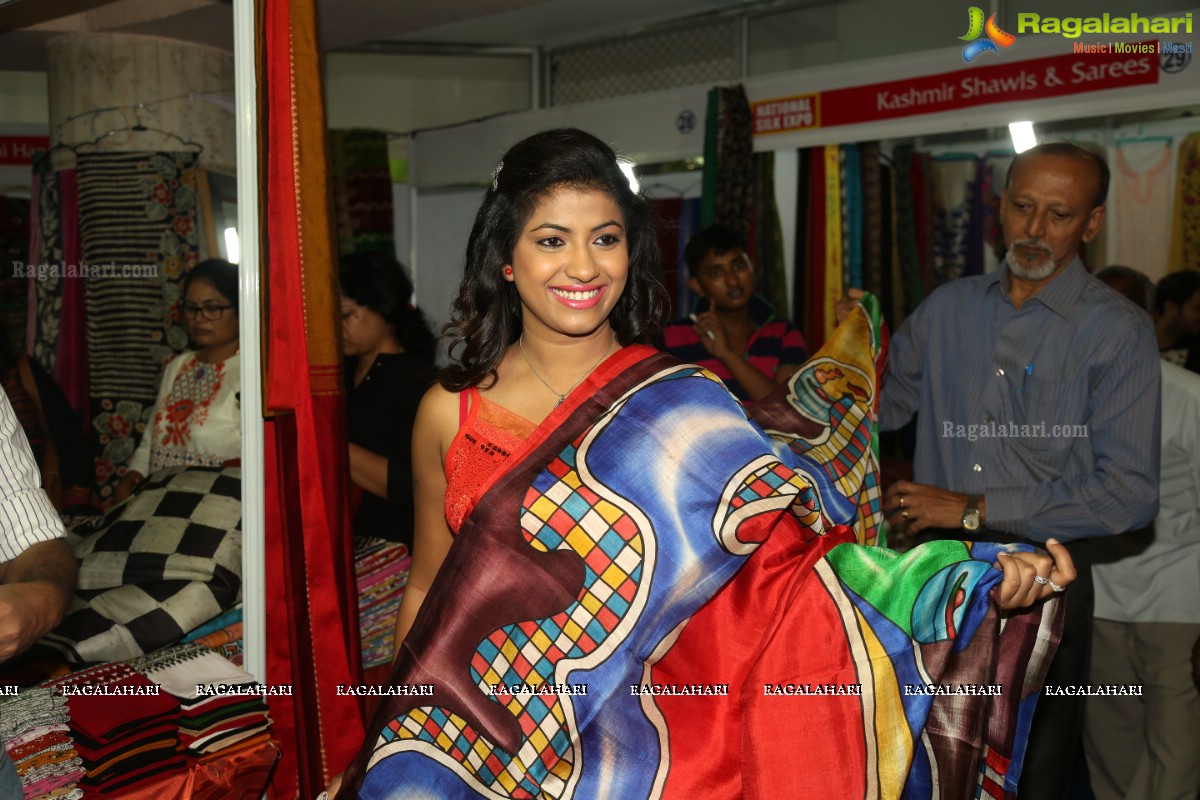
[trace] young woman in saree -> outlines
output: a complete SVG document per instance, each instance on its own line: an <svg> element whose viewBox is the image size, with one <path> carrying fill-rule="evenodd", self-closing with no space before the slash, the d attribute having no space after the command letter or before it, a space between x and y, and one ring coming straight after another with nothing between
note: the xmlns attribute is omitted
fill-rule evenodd
<svg viewBox="0 0 1200 800"><path fill-rule="evenodd" d="M1001 797L1016 784L1027 721L1054 646L1060 601L1051 596L1075 577L1064 548L1051 543L1050 554L944 541L903 556L869 545L882 512L870 439L880 341L865 311L854 311L832 342L755 412L758 426L715 377L645 346L663 315L653 219L608 146L580 130L554 130L522 140L503 157L475 220L450 330L456 360L421 402L414 434L416 533L413 566L397 629L398 652L390 689L337 796L371 798L744 798L957 797Z"/></svg>

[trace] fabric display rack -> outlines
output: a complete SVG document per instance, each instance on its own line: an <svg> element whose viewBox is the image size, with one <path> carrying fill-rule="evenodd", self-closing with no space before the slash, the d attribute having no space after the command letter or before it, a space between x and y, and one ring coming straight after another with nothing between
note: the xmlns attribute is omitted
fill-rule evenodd
<svg viewBox="0 0 1200 800"><path fill-rule="evenodd" d="M915 307L938 286L955 278L982 274L998 268L1005 249L1000 217L1001 196L1014 152L1004 141L942 145L931 149L910 140L902 142L869 142L809 148L799 152L799 201L795 222L794 321L814 347L828 336L832 305L848 286L860 287L881 297L886 318L894 330ZM1172 271L1200 266L1200 121L1184 119L1161 123L1127 124L1119 130L1046 131L1044 141L1066 139L1104 153L1112 171L1105 227L1082 255L1092 270L1115 263L1135 267L1155 280Z"/></svg>

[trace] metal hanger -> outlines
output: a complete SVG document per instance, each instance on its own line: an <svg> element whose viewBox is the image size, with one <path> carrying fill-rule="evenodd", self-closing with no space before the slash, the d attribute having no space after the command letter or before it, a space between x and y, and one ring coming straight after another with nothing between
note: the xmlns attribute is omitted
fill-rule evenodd
<svg viewBox="0 0 1200 800"><path fill-rule="evenodd" d="M144 125L141 121L139 111L144 108L143 104L138 104L134 109L137 119L134 125L109 130L89 142L81 143L78 147L98 146L103 143L111 136L121 133L130 132L139 133L146 132L159 134L175 140L184 146L194 148L194 152L198 155L204 151L203 145L195 141L184 138L176 133L159 128Z"/></svg>
<svg viewBox="0 0 1200 800"><path fill-rule="evenodd" d="M192 140L185 139L178 134L170 131L137 123L131 126L109 130L89 142L81 143L78 148L98 146L104 143L109 137L117 134L129 132L140 133L144 132L151 133L156 133L178 141L183 146L192 148L197 155L203 152L203 145Z"/></svg>

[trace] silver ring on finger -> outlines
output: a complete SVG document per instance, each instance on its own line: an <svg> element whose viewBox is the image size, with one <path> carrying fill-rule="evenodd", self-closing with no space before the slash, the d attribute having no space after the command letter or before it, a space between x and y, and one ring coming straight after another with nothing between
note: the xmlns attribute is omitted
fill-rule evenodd
<svg viewBox="0 0 1200 800"><path fill-rule="evenodd" d="M1049 579L1038 575L1034 577L1034 581L1040 585L1049 585L1050 583Z"/></svg>
<svg viewBox="0 0 1200 800"><path fill-rule="evenodd" d="M1051 588L1053 592L1058 593L1064 592L1066 587L1057 584L1052 581L1048 581L1048 584Z"/></svg>

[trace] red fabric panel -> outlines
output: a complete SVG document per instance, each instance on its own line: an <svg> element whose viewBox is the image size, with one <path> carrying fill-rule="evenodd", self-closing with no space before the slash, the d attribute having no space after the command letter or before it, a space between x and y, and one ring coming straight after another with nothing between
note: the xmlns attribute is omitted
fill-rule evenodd
<svg viewBox="0 0 1200 800"><path fill-rule="evenodd" d="M762 545L728 585L693 616L670 651L652 670L652 682L663 684L729 684L730 696L663 696L656 698L670 731L705 730L703 748L684 737L670 738L670 768L663 800L687 800L703 796L757 798L864 797L865 793L865 757L861 696L766 696L763 685L792 682L853 683L858 682L839 615L812 567L831 547L854 538L849 528L837 528L812 547L799 536L776 533ZM742 540L761 540L762 535L739 531ZM721 662L713 659L714 642L720 641Z"/></svg>
<svg viewBox="0 0 1200 800"><path fill-rule="evenodd" d="M335 312L336 280L327 196L323 102L313 0L264 0L260 45L265 78L265 282L269 315L264 393L267 412L274 415L267 423L266 459L268 682L293 685L293 698L272 698L271 709L282 754L272 783L276 797L314 797L347 763L363 739L363 729L355 697L338 697L336 685L358 683L361 670L346 492L347 468L344 404L340 388L339 320Z"/></svg>

